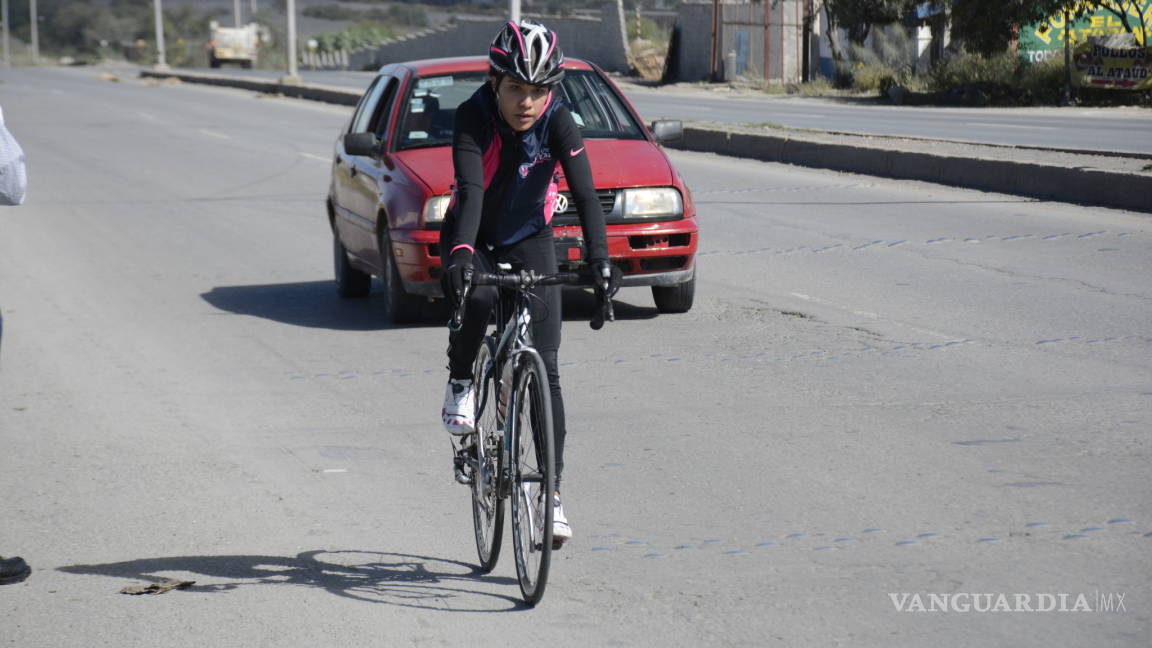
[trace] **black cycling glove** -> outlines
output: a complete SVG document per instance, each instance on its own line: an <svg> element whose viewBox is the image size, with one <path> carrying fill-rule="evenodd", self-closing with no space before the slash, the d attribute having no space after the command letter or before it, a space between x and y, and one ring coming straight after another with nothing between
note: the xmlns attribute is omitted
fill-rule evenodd
<svg viewBox="0 0 1152 648"><path fill-rule="evenodd" d="M588 262L594 277L600 282L599 287L605 293L608 298L612 298L618 292L622 278L622 273L618 267L612 264L607 259L594 259Z"/></svg>
<svg viewBox="0 0 1152 648"><path fill-rule="evenodd" d="M464 297L473 272L473 254L471 250L462 247L451 254L449 265L445 271L447 296L456 306L460 305Z"/></svg>

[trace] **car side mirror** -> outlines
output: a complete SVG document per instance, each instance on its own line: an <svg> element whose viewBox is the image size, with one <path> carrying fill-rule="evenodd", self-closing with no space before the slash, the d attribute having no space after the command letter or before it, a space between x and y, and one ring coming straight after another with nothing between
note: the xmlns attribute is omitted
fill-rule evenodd
<svg viewBox="0 0 1152 648"><path fill-rule="evenodd" d="M683 138L683 123L679 120L658 120L653 122L650 129L657 143L662 144L674 144L680 142Z"/></svg>
<svg viewBox="0 0 1152 648"><path fill-rule="evenodd" d="M346 134L343 138L343 144L346 154L354 156L376 156L379 150L380 142L373 133L368 132Z"/></svg>

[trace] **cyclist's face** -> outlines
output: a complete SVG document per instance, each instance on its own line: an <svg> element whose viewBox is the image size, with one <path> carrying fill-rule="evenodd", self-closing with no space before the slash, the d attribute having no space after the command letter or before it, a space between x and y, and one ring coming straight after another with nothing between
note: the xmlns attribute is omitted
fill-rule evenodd
<svg viewBox="0 0 1152 648"><path fill-rule="evenodd" d="M540 86L521 83L508 77L503 77L497 87L497 96L500 112L504 119L515 132L524 132L531 128L539 118L547 102L550 91L549 86Z"/></svg>

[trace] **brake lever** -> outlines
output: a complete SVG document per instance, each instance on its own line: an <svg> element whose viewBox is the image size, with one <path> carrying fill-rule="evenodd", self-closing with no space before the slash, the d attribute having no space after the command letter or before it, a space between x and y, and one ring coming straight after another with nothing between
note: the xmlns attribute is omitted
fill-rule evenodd
<svg viewBox="0 0 1152 648"><path fill-rule="evenodd" d="M614 321L614 311L611 298L607 297L607 286L602 285L598 285L595 290L595 294L599 302L597 310L589 324L593 330L600 330L606 321Z"/></svg>
<svg viewBox="0 0 1152 648"><path fill-rule="evenodd" d="M453 311L448 326L451 332L458 332L462 326L462 322L466 300L472 286L472 270L465 271L463 277L465 286L462 294L459 299L457 307Z"/></svg>

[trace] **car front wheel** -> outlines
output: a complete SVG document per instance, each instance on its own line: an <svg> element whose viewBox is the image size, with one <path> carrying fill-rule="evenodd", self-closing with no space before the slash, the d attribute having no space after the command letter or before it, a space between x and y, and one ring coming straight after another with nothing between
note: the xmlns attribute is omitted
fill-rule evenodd
<svg viewBox="0 0 1152 648"><path fill-rule="evenodd" d="M365 297L369 294L371 286L371 275L358 270L351 265L346 248L339 239L338 235L334 234L333 255L335 280L338 294L342 297L349 298Z"/></svg>
<svg viewBox="0 0 1152 648"><path fill-rule="evenodd" d="M693 305L696 279L694 274L692 279L684 283L672 286L652 286L652 293L657 308L660 313L684 313L689 311Z"/></svg>
<svg viewBox="0 0 1152 648"><path fill-rule="evenodd" d="M408 294L404 288L396 263L390 238L388 231L384 229L381 233L380 250L382 262L383 279L388 318L393 324L402 324L415 322L420 319L422 298Z"/></svg>

